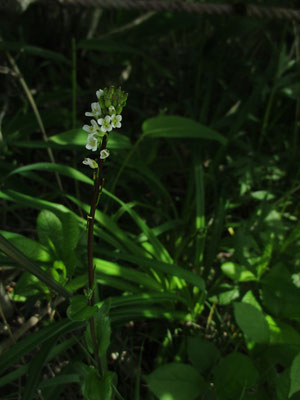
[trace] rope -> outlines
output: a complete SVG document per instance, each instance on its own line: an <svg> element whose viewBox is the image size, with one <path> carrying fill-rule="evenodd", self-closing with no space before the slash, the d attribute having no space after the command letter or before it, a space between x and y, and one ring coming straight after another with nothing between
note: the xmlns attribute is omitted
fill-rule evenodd
<svg viewBox="0 0 300 400"><path fill-rule="evenodd" d="M300 9L295 9L272 7L266 7L247 4L238 4L234 5L226 4L193 3L181 1L143 0L55 0L41 0L45 3L58 2L63 5L78 5L86 7L97 7L105 9L136 10L161 12L166 11L178 12L195 13L202 15L216 15L220 16L225 15L230 16L244 16L256 18L265 18L272 19L293 20L300 21Z"/></svg>
<svg viewBox="0 0 300 400"><path fill-rule="evenodd" d="M168 11L176 12L195 13L201 15L234 16L243 16L255 18L262 18L300 21L300 9L283 8L275 7L266 7L248 4L239 3L235 4L226 4L192 3L181 0L168 1L160 0L27 0L23 3L24 0L0 0L0 10L14 11L21 7L22 4L26 4L26 8L30 3L55 4L89 7L93 7L105 9L135 10L161 12Z"/></svg>

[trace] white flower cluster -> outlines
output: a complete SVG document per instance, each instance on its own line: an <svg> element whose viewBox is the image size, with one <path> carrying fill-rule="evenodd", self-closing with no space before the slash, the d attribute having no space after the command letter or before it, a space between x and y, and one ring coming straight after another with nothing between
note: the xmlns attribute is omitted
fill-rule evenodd
<svg viewBox="0 0 300 400"><path fill-rule="evenodd" d="M112 105L108 107L101 107L100 103L101 104L105 105L106 99L106 94L107 93L100 89L96 93L97 99L98 97L98 102L93 102L91 105L91 112L86 112L85 115L89 117L94 117L91 120L91 125L84 125L82 129L88 133L86 148L89 150L96 151L100 143L100 139L114 128L120 128L121 126L122 116L117 114L116 108ZM94 169L98 167L98 165L96 161L89 158L85 158L82 164L88 165ZM109 150L105 149L100 151L100 159L106 159L109 155Z"/></svg>

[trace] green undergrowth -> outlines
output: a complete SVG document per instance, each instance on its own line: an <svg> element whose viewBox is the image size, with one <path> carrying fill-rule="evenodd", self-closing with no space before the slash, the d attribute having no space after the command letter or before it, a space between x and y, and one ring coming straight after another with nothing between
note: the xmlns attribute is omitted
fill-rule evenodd
<svg viewBox="0 0 300 400"><path fill-rule="evenodd" d="M2 15L0 47L3 71L0 95L0 199L1 209L0 256L1 276L0 399L175 400L295 400L300 398L300 275L299 170L300 68L299 24L283 20L249 19L242 17L202 17L198 15L86 9L77 7L49 6L36 2L22 14ZM84 114L97 90L111 85L120 86L129 94L121 128L109 136L108 147L111 153L104 166L104 187L96 213L94 233L95 305L89 303L87 264L87 222L92 192L93 172L81 163L87 153ZM87 323L91 317L95 318L99 367L93 355L92 335ZM297 7L291 0L286 6Z"/></svg>

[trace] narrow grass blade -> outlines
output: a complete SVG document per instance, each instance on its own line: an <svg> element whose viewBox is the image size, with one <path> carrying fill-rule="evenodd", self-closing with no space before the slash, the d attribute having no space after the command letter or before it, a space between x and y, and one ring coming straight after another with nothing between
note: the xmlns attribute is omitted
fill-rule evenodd
<svg viewBox="0 0 300 400"><path fill-rule="evenodd" d="M203 170L199 156L195 151L194 156L194 171L196 194L196 215L195 226L196 230L195 247L195 266L199 272L201 265L203 261L203 255L205 239L205 224L204 201L204 193Z"/></svg>
<svg viewBox="0 0 300 400"><path fill-rule="evenodd" d="M48 354L55 344L55 343L59 336L59 333L53 337L45 342L41 348L35 355L29 366L29 372L24 392L21 400L32 400L34 396L39 383L39 381L43 366L45 364Z"/></svg>
<svg viewBox="0 0 300 400"><path fill-rule="evenodd" d="M20 358L29 353L37 346L40 345L57 334L62 335L80 328L85 324L81 322L76 322L64 319L39 330L39 331L28 336L24 339L16 344L6 352L1 355L0 362L0 374L1 374L8 369L17 362Z"/></svg>

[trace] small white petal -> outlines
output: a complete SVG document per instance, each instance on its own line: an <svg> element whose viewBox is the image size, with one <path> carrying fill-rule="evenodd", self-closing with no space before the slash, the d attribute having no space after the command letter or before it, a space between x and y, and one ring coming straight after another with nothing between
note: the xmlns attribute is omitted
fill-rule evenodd
<svg viewBox="0 0 300 400"><path fill-rule="evenodd" d="M96 161L92 159L88 158L85 158L83 162L83 164L88 165L92 168L94 169L98 168L98 165Z"/></svg>
<svg viewBox="0 0 300 400"><path fill-rule="evenodd" d="M96 151L97 149L98 143L97 138L93 135L95 134L89 134L87 140L88 142L85 147L89 150Z"/></svg>
<svg viewBox="0 0 300 400"><path fill-rule="evenodd" d="M100 89L97 91L96 90L96 95L98 99L103 95L104 91Z"/></svg>
<svg viewBox="0 0 300 400"><path fill-rule="evenodd" d="M108 157L110 154L109 150L107 149L103 149L102 151L101 149L100 155L100 159L104 159Z"/></svg>
<svg viewBox="0 0 300 400"><path fill-rule="evenodd" d="M91 132L91 127L88 125L84 125L82 128L83 130L89 133Z"/></svg>

